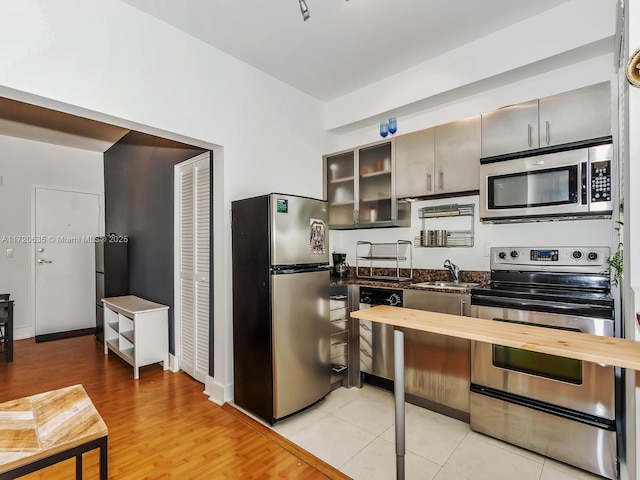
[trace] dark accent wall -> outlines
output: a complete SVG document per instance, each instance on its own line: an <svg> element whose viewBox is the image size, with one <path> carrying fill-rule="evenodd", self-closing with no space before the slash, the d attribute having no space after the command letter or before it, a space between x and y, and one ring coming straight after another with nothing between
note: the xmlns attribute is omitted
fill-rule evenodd
<svg viewBox="0 0 640 480"><path fill-rule="evenodd" d="M129 285L129 294L169 306L169 351L175 354L174 312L174 166L208 150L137 132L131 132L104 153L105 211L105 234L128 235Z"/></svg>

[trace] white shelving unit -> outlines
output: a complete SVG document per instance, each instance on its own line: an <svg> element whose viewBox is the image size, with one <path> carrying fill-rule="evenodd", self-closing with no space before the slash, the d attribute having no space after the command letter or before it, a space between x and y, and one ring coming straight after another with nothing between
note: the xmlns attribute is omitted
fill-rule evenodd
<svg viewBox="0 0 640 480"><path fill-rule="evenodd" d="M163 363L163 369L167 369L169 364L168 357L168 306L152 302L132 295L127 296L104 298L102 302L104 306L104 354L108 355L109 349L134 367L134 379L139 379L139 367L161 362Z"/></svg>

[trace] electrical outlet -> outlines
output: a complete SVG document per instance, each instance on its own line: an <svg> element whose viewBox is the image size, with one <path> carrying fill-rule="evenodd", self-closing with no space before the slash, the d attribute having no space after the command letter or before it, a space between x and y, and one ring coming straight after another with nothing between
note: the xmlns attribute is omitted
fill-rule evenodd
<svg viewBox="0 0 640 480"><path fill-rule="evenodd" d="M12 248L7 248L6 251L6 257L11 258L15 257L14 256L14 249Z"/></svg>
<svg viewBox="0 0 640 480"><path fill-rule="evenodd" d="M484 257L490 257L490 253L491 245L489 242L485 242L484 247Z"/></svg>

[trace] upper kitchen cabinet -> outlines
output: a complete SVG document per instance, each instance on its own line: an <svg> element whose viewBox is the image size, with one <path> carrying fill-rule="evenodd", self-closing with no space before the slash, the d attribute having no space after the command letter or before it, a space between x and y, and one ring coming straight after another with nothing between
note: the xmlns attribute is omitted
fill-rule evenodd
<svg viewBox="0 0 640 480"><path fill-rule="evenodd" d="M325 157L325 197L329 203L329 225L354 225L356 221L355 215L356 209L355 203L356 193L356 178L354 174L356 172L355 151L353 150Z"/></svg>
<svg viewBox="0 0 640 480"><path fill-rule="evenodd" d="M538 148L538 99L523 103L505 107L482 115L482 126L481 151L483 158L513 152L518 152Z"/></svg>
<svg viewBox="0 0 640 480"><path fill-rule="evenodd" d="M481 116L476 116L435 127L435 194L446 194L479 191L479 182L480 176L479 171L481 151Z"/></svg>
<svg viewBox="0 0 640 480"><path fill-rule="evenodd" d="M325 178L325 194L329 204L329 220L330 228L339 229L381 227L396 226L400 224L395 191L395 169L392 139L351 150L324 156Z"/></svg>
<svg viewBox="0 0 640 480"><path fill-rule="evenodd" d="M481 117L474 117L403 135L396 138L396 188L397 198L420 197L435 195L456 194L479 191L479 162L481 150Z"/></svg>
<svg viewBox="0 0 640 480"><path fill-rule="evenodd" d="M489 157L582 141L611 135L611 110L609 81L602 83L519 104L506 107L482 115L482 157Z"/></svg>
<svg viewBox="0 0 640 480"><path fill-rule="evenodd" d="M399 136L395 138L396 160L396 193L398 198L417 197L435 194L434 174L435 170L435 130L431 128Z"/></svg>
<svg viewBox="0 0 640 480"><path fill-rule="evenodd" d="M611 102L609 81L602 83L544 98L539 99L539 112L540 124L539 133L540 147L552 146L611 135Z"/></svg>

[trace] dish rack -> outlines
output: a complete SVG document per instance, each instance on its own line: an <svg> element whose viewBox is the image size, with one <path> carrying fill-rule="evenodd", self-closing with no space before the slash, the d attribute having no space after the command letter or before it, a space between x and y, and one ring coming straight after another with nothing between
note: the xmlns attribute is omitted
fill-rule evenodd
<svg viewBox="0 0 640 480"><path fill-rule="evenodd" d="M472 247L474 244L474 212L475 204L451 204L419 208L419 218L422 219L422 229L419 236L415 238L415 247ZM466 216L470 217L470 225L469 230L427 230L425 219L429 219L455 216Z"/></svg>
<svg viewBox="0 0 640 480"><path fill-rule="evenodd" d="M390 281L408 281L412 280L413 273L412 266L412 242L407 240L399 240L393 243L376 243L365 241L358 241L356 248L356 278ZM374 262L391 262L395 263L395 267L385 267L377 264L377 267L391 270L395 269L395 275L373 275ZM401 276L401 268L409 271L409 276ZM364 261L369 262L367 266L360 265L359 261ZM363 269L368 274L360 274Z"/></svg>

